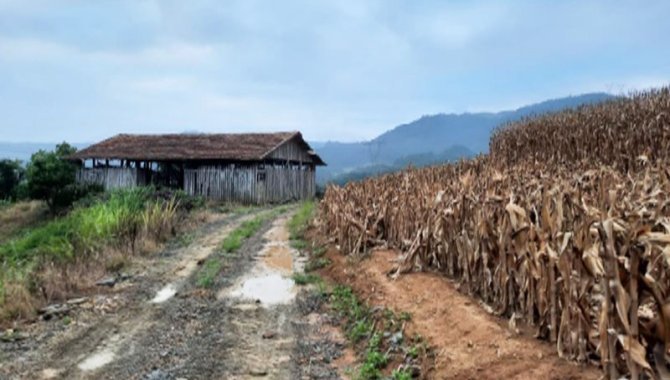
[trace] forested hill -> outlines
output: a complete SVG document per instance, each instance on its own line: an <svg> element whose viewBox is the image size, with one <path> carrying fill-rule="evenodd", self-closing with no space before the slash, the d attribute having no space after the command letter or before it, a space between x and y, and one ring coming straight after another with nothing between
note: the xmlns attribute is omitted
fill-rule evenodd
<svg viewBox="0 0 670 380"><path fill-rule="evenodd" d="M528 116L577 107L581 105L601 102L615 97L605 93L592 93L582 95L550 100L509 111L454 114L441 114L424 116L410 123L400 125L369 141L351 143L329 142L315 142L314 146L322 158L327 162L328 166L317 171L317 180L321 183L346 176L359 177L369 173L396 169L398 165L434 163L442 158L452 160L488 151L488 142L491 131L501 124Z"/></svg>

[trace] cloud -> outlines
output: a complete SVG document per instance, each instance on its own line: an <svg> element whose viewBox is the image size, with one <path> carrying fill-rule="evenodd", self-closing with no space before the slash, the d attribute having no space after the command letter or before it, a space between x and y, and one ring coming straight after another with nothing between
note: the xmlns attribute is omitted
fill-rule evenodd
<svg viewBox="0 0 670 380"><path fill-rule="evenodd" d="M553 97L590 91L619 91L662 84L670 75L670 25L664 19L670 8L665 1L649 1L643 7L633 3L589 0L560 2L520 0L507 2L477 1L445 2L441 1L361 0L322 1L198 0L124 0L105 2L73 0L66 5L36 0L0 1L0 104L2 140L95 140L120 131L179 132L190 128L205 131L301 129L311 139L361 140L427 113L501 109Z"/></svg>

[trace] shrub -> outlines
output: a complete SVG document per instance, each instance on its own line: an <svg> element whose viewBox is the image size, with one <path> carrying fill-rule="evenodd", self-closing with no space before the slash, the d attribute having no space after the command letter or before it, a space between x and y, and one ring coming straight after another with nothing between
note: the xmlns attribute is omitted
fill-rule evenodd
<svg viewBox="0 0 670 380"><path fill-rule="evenodd" d="M25 171L19 161L13 160L5 159L0 161L0 200L16 200L17 198L19 185L24 175Z"/></svg>
<svg viewBox="0 0 670 380"><path fill-rule="evenodd" d="M76 168L74 164L65 160L66 157L74 153L77 149L64 142L58 145L54 151L49 152L41 150L33 154L26 170L27 192L31 198L45 201L52 212L56 212L68 207L80 196L85 192L85 188L78 188L75 184L75 176Z"/></svg>

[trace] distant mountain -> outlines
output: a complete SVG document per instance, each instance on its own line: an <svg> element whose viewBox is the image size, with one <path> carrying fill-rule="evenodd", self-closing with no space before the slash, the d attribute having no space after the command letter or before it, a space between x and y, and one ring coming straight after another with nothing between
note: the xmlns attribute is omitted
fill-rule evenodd
<svg viewBox="0 0 670 380"><path fill-rule="evenodd" d="M57 143L16 143L0 142L0 159L17 159L26 162L30 160L32 154L40 150L52 150L56 148ZM79 149L85 148L91 144L87 143L75 143L70 145L72 145Z"/></svg>
<svg viewBox="0 0 670 380"><path fill-rule="evenodd" d="M441 114L424 116L410 123L400 125L369 141L351 143L329 142L313 142L313 147L329 166L317 169L317 182L322 184L328 181L336 180L351 174L366 172L366 168L375 168L374 172L379 172L380 167L393 169L411 164L418 166L456 160L460 158L487 152L490 134L499 125L526 117L606 101L616 97L605 93L590 93L582 95L550 100L509 111L454 114ZM451 148L456 149L446 156L440 155Z"/></svg>

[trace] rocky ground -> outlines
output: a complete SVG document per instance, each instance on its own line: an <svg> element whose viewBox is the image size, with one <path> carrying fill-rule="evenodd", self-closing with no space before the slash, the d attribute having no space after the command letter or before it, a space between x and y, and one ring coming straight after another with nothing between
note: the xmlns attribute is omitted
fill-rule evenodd
<svg viewBox="0 0 670 380"><path fill-rule="evenodd" d="M159 254L136 261L126 275L103 280L97 293L52 307L47 318L5 333L0 343L0 378L15 379L35 378L90 379L234 379L260 378L283 379L337 379L341 376L334 363L343 353L344 341L329 323L333 319L319 311L323 296L296 286L290 276L301 269L305 258L289 246L287 224L291 212L271 219L234 254L222 254L219 247L224 238L243 222L266 210L259 210L249 214L222 216L204 226L190 236L180 239ZM222 271L207 288L198 286L197 274L207 259L214 257L222 262Z"/></svg>

